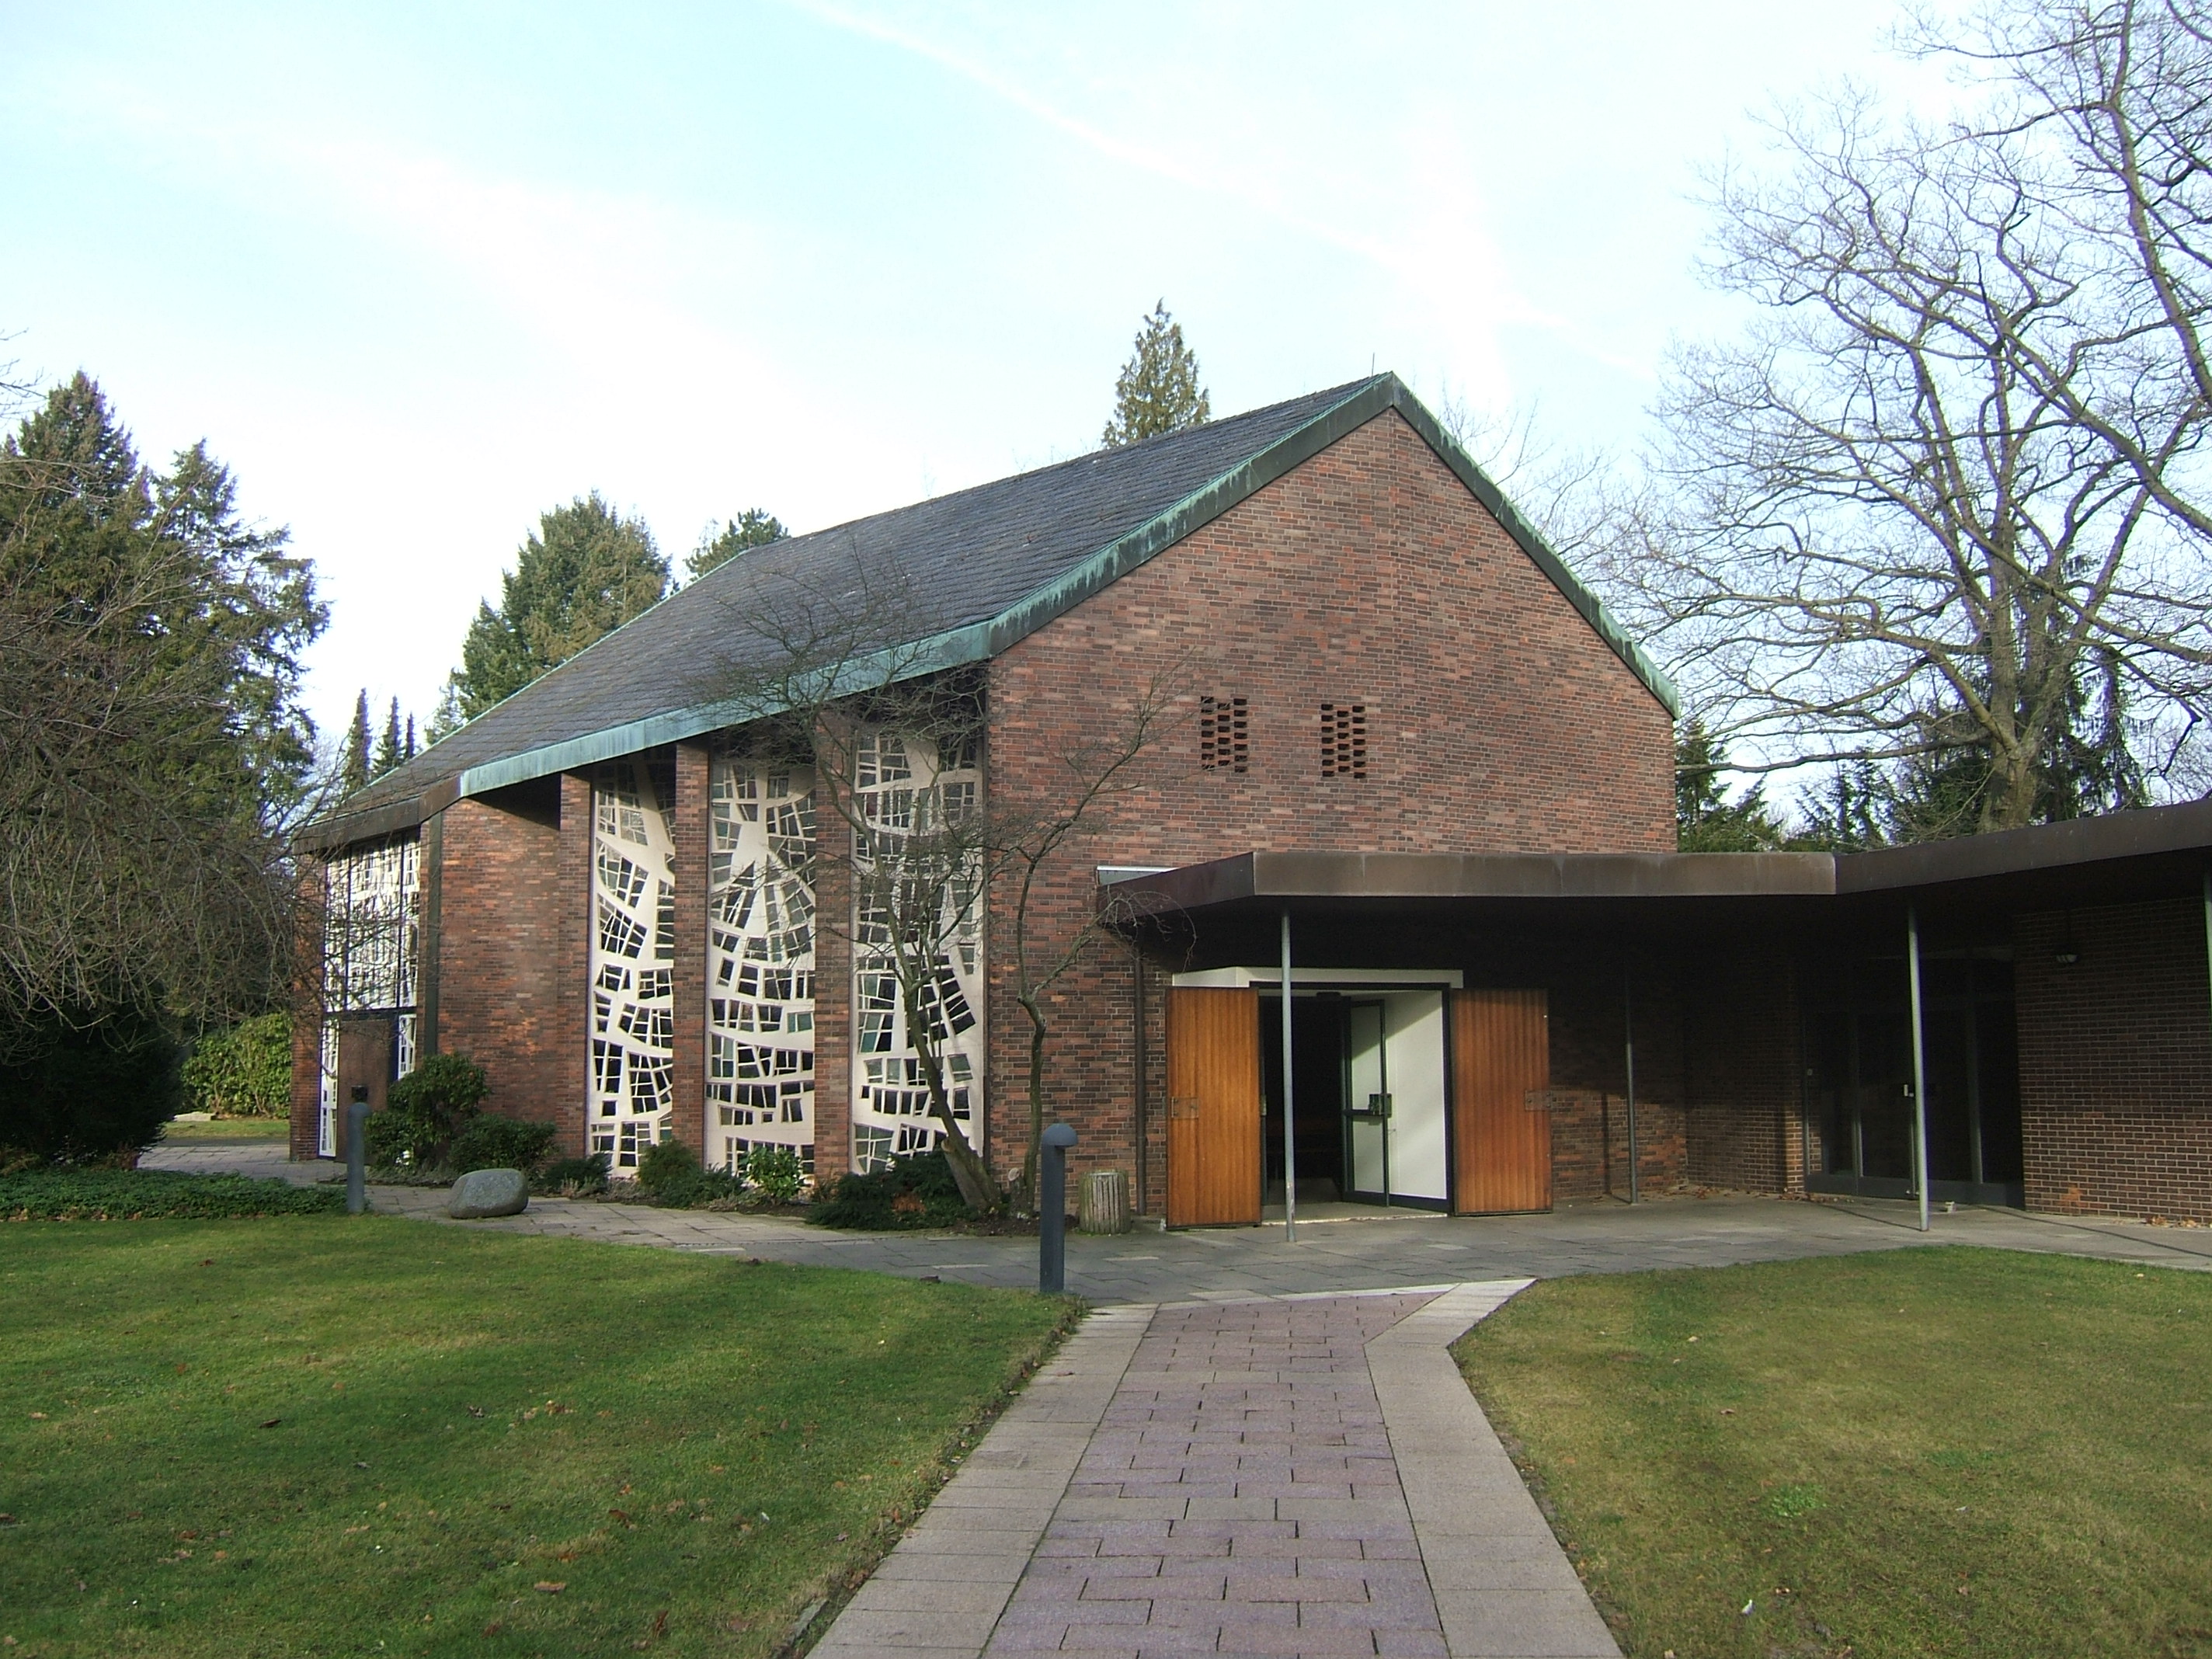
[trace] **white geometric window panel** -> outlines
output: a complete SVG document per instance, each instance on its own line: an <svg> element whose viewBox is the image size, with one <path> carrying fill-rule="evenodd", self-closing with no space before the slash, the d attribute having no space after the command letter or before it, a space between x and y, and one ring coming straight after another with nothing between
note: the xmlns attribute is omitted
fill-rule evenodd
<svg viewBox="0 0 2212 1659"><path fill-rule="evenodd" d="M394 1078L407 1075L416 1066L420 902L418 843L408 838L335 856L327 865L323 951L325 1018L319 1046L318 1155L337 1156L338 1018L346 1015L384 1015L394 1020Z"/></svg>
<svg viewBox="0 0 2212 1659"><path fill-rule="evenodd" d="M782 1146L795 1150L809 1176L814 1169L815 776L811 768L719 753L711 769L708 967L707 1160L732 1172L754 1146Z"/></svg>
<svg viewBox="0 0 2212 1659"><path fill-rule="evenodd" d="M888 907L870 901L871 884L900 874L901 848L915 830L958 820L978 809L981 776L974 743L945 743L878 730L860 735L854 790L869 831L856 851L853 982L854 1034L852 1115L854 1165L863 1170L881 1169L893 1158L928 1151L942 1138L900 994ZM944 941L921 998L921 1012L935 1033L949 1103L971 1146L982 1152L984 1045L981 903L977 860L946 880L942 871L910 867L918 879L905 890L934 890L940 906L938 925L923 932Z"/></svg>
<svg viewBox="0 0 2212 1659"><path fill-rule="evenodd" d="M672 771L640 761L621 761L600 767L593 775L592 896L588 963L592 1001L590 1147L618 1170L635 1168L643 1152L666 1136L672 1089L673 1029L672 967L675 943Z"/></svg>

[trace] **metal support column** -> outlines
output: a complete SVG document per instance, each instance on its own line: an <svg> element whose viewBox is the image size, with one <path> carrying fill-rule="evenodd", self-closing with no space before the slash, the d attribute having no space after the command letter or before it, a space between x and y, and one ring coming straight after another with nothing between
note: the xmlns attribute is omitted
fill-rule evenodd
<svg viewBox="0 0 2212 1659"><path fill-rule="evenodd" d="M1916 904L1908 903L1908 966L1911 1031L1913 1067L1915 1185L1917 1189L1920 1231L1930 1230L1925 1092L1926 1076L1920 939Z"/></svg>
<svg viewBox="0 0 2212 1659"><path fill-rule="evenodd" d="M2203 906L2208 952L2208 993L2212 993L2212 870L2207 870L2203 878Z"/></svg>
<svg viewBox="0 0 2212 1659"><path fill-rule="evenodd" d="M1285 1183L1285 1242L1294 1242L1296 1190L1292 972L1291 919L1287 908L1281 913L1280 931L1282 1093Z"/></svg>
<svg viewBox="0 0 2212 1659"><path fill-rule="evenodd" d="M1629 1201L1632 1206L1639 1201L1639 1161L1632 1006L1632 973L1624 971L1624 1009L1626 1071L1626 1103L1629 1171Z"/></svg>

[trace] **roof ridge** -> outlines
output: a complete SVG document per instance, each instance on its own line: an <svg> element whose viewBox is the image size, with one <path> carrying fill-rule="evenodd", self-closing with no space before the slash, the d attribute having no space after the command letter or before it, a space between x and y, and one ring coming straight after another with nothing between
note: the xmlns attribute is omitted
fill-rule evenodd
<svg viewBox="0 0 2212 1659"><path fill-rule="evenodd" d="M738 710L725 699L647 708L624 719L489 753L472 765L465 756L441 775L404 776L443 746L527 696L562 687L612 643L696 590L740 581L778 549L796 556L817 540L841 535L851 541L862 527L999 491L1020 499L1022 485L1068 468L1229 436L1223 430L1307 405L1293 425L1255 445L1231 449L1231 461L1206 459L1209 474L1139 519L1006 599L992 599L996 611L884 648L901 654L895 672L901 679L990 659L1182 539L1366 422L1394 408L1671 714L1679 711L1675 689L1461 446L1395 373L1386 372L1127 446L1107 448L768 544L697 578L550 671L369 788L378 793L357 807L337 811L314 826L315 838L325 846L408 825L434 810L425 796L473 795L687 738L759 715L759 709ZM903 562L917 556L915 548L893 545L882 556ZM410 784L424 793L413 798L414 817L404 790Z"/></svg>

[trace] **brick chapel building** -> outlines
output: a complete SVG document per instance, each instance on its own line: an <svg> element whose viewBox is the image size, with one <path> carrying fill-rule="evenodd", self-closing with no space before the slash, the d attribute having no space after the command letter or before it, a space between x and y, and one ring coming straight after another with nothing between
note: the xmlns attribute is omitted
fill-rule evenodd
<svg viewBox="0 0 2212 1659"><path fill-rule="evenodd" d="M879 995L840 868L843 819L817 810L812 771L760 742L765 714L725 695L737 625L779 591L896 574L900 592L931 595L924 622L882 642L905 676L955 678L981 700L980 741L951 752L872 732L864 790L965 792L1003 808L1048 799L1084 745L1109 743L1138 702L1166 686L1176 718L1048 868L1030 927L1048 943L1106 912L1114 925L1054 990L1050 1104L1080 1135L1075 1164L1129 1170L1143 1210L1175 1224L1256 1222L1295 1160L1297 1195L1492 1212L1695 1184L1780 1193L1844 1191L2212 1219L2211 806L2188 806L1856 857L1674 854L1673 688L1399 380L1389 374L782 542L726 563L366 789L317 826L327 926L295 1054L293 1155L333 1156L339 1102L383 1089L428 1052L463 1050L486 1068L492 1109L557 1124L562 1147L624 1167L672 1136L721 1166L757 1144L793 1146L819 1179L932 1144L905 1015ZM996 890L945 957L939 1005L957 1110L994 1168L1017 1169L1025 1146L1027 1034L1006 970L1007 895Z"/></svg>

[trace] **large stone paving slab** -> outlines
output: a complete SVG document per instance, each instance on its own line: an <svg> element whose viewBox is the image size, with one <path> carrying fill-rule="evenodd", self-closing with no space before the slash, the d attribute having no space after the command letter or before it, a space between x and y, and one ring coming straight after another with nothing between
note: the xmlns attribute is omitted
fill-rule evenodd
<svg viewBox="0 0 2212 1659"><path fill-rule="evenodd" d="M1069 1238L1067 1288L1100 1304L1233 1299L1455 1282L1785 1260L1936 1244L1964 1244L2092 1256L2198 1270L2212 1269L2212 1231L1979 1208L1937 1215L1932 1233L1917 1232L1911 1205L1869 1200L1844 1205L1749 1197L1665 1198L1632 1207L1605 1201L1565 1205L1549 1214L1455 1218L1432 1215L1300 1223L1293 1242L1280 1225ZM533 1198L526 1212L504 1220L453 1223L442 1218L445 1188L372 1188L380 1212L495 1230L941 1278L1015 1288L1036 1285L1036 1240L927 1234L839 1234L792 1220L622 1203ZM149 1167L232 1168L307 1181L337 1173L331 1163L283 1164L280 1146L157 1148L143 1161Z"/></svg>

